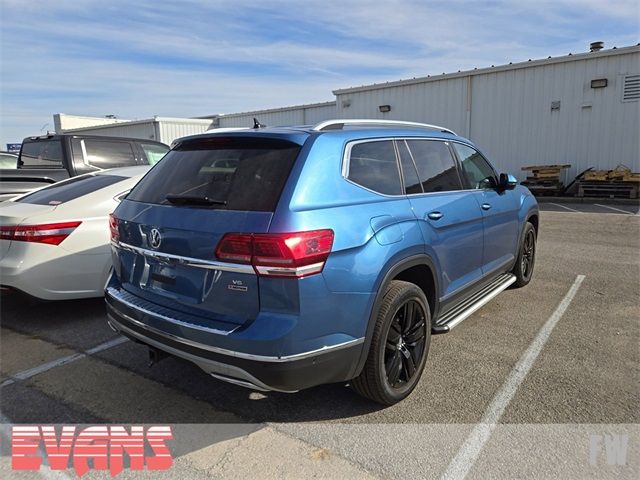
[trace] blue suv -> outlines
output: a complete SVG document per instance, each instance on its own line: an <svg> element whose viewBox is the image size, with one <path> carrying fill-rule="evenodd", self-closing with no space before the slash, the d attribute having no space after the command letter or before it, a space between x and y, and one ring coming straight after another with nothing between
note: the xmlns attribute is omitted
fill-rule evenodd
<svg viewBox="0 0 640 480"><path fill-rule="evenodd" d="M152 361L168 354L191 361L218 379L256 389L291 392L325 383L349 382L358 393L387 406L403 399L414 389L424 368L432 334L446 333L507 287L527 285L533 273L539 214L535 198L511 176L497 173L471 142L442 127L416 123L368 120L332 120L313 126L247 129L182 137L173 148L122 201L110 219L114 271L105 290L110 327L149 348Z"/></svg>

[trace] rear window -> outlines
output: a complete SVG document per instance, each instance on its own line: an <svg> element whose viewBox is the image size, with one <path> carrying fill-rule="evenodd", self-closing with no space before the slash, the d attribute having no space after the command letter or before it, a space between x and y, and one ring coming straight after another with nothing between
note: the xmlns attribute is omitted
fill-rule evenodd
<svg viewBox="0 0 640 480"><path fill-rule="evenodd" d="M21 198L16 202L43 205L58 205L85 195L109 186L126 179L126 177L111 175L82 175L84 176L75 177L49 186L32 193Z"/></svg>
<svg viewBox="0 0 640 480"><path fill-rule="evenodd" d="M127 196L127 200L156 204L178 204L191 207L249 211L274 211L285 183L301 147L291 142L274 139L243 137L218 137L205 139L196 139L181 143L164 157ZM177 203L175 197L210 200L211 204L207 205L196 201ZM174 200L169 202L168 196Z"/></svg>
<svg viewBox="0 0 640 480"><path fill-rule="evenodd" d="M39 140L33 141L27 140L23 142L21 151L19 164L21 167L58 168L62 168L62 146L60 140Z"/></svg>

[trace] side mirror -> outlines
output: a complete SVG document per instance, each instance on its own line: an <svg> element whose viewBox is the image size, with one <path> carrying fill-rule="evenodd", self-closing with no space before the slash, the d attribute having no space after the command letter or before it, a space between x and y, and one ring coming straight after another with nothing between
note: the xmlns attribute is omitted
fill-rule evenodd
<svg viewBox="0 0 640 480"><path fill-rule="evenodd" d="M499 188L503 190L513 190L517 186L518 182L516 178L512 174L501 173L499 180Z"/></svg>

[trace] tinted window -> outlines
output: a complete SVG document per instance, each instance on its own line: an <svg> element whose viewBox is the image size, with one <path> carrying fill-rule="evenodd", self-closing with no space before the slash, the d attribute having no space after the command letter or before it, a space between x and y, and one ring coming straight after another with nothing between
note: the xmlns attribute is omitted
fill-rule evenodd
<svg viewBox="0 0 640 480"><path fill-rule="evenodd" d="M141 146L147 158L150 165L154 165L168 152L169 148L167 147L155 144L146 144L142 143Z"/></svg>
<svg viewBox="0 0 640 480"><path fill-rule="evenodd" d="M287 141L263 138L241 137L217 137L215 138L193 140L181 143L168 153L143 179L127 196L127 200L158 204L170 204L167 195L174 196L206 198L221 203L204 208L253 211L274 211L285 183L300 149L299 145ZM187 206L202 207L204 206L192 203Z"/></svg>
<svg viewBox="0 0 640 480"><path fill-rule="evenodd" d="M110 175L83 175L60 182L44 188L25 196L16 202L43 205L57 205L78 198L126 179L125 177Z"/></svg>
<svg viewBox="0 0 640 480"><path fill-rule="evenodd" d="M375 141L355 144L351 149L349 164L349 171L348 178L352 181L362 186L374 191L385 194L392 195L402 194L401 186L397 162L395 152L392 141Z"/></svg>
<svg viewBox="0 0 640 480"><path fill-rule="evenodd" d="M104 169L136 165L135 157L131 145L127 142L109 141L89 139L83 139L87 163L93 166Z"/></svg>
<svg viewBox="0 0 640 480"><path fill-rule="evenodd" d="M25 140L23 143L19 162L21 167L34 167L45 168L49 167L62 168L62 148L60 140Z"/></svg>
<svg viewBox="0 0 640 480"><path fill-rule="evenodd" d="M422 187L418 177L417 171L412 157L404 140L397 141L397 143L401 161L405 189L405 193L410 194L423 193Z"/></svg>
<svg viewBox="0 0 640 480"><path fill-rule="evenodd" d="M455 163L448 146L445 142L439 141L417 140L408 140L407 144L415 162L420 180L423 186L424 192L439 192L456 190L460 190L461 186Z"/></svg>
<svg viewBox="0 0 640 480"><path fill-rule="evenodd" d="M464 174L468 182L470 187L475 189L494 188L497 184L497 180L495 177L495 173L487 161L474 149L465 145L454 143L454 147L457 153L460 158Z"/></svg>

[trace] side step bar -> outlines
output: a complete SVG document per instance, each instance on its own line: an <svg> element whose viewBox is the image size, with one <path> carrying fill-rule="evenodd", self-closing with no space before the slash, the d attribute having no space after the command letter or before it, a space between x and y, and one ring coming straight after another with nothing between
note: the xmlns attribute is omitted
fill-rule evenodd
<svg viewBox="0 0 640 480"><path fill-rule="evenodd" d="M485 305L516 281L515 275L508 273L502 275L485 287L445 314L436 321L436 325L432 329L432 334L440 334L447 333L478 310Z"/></svg>

